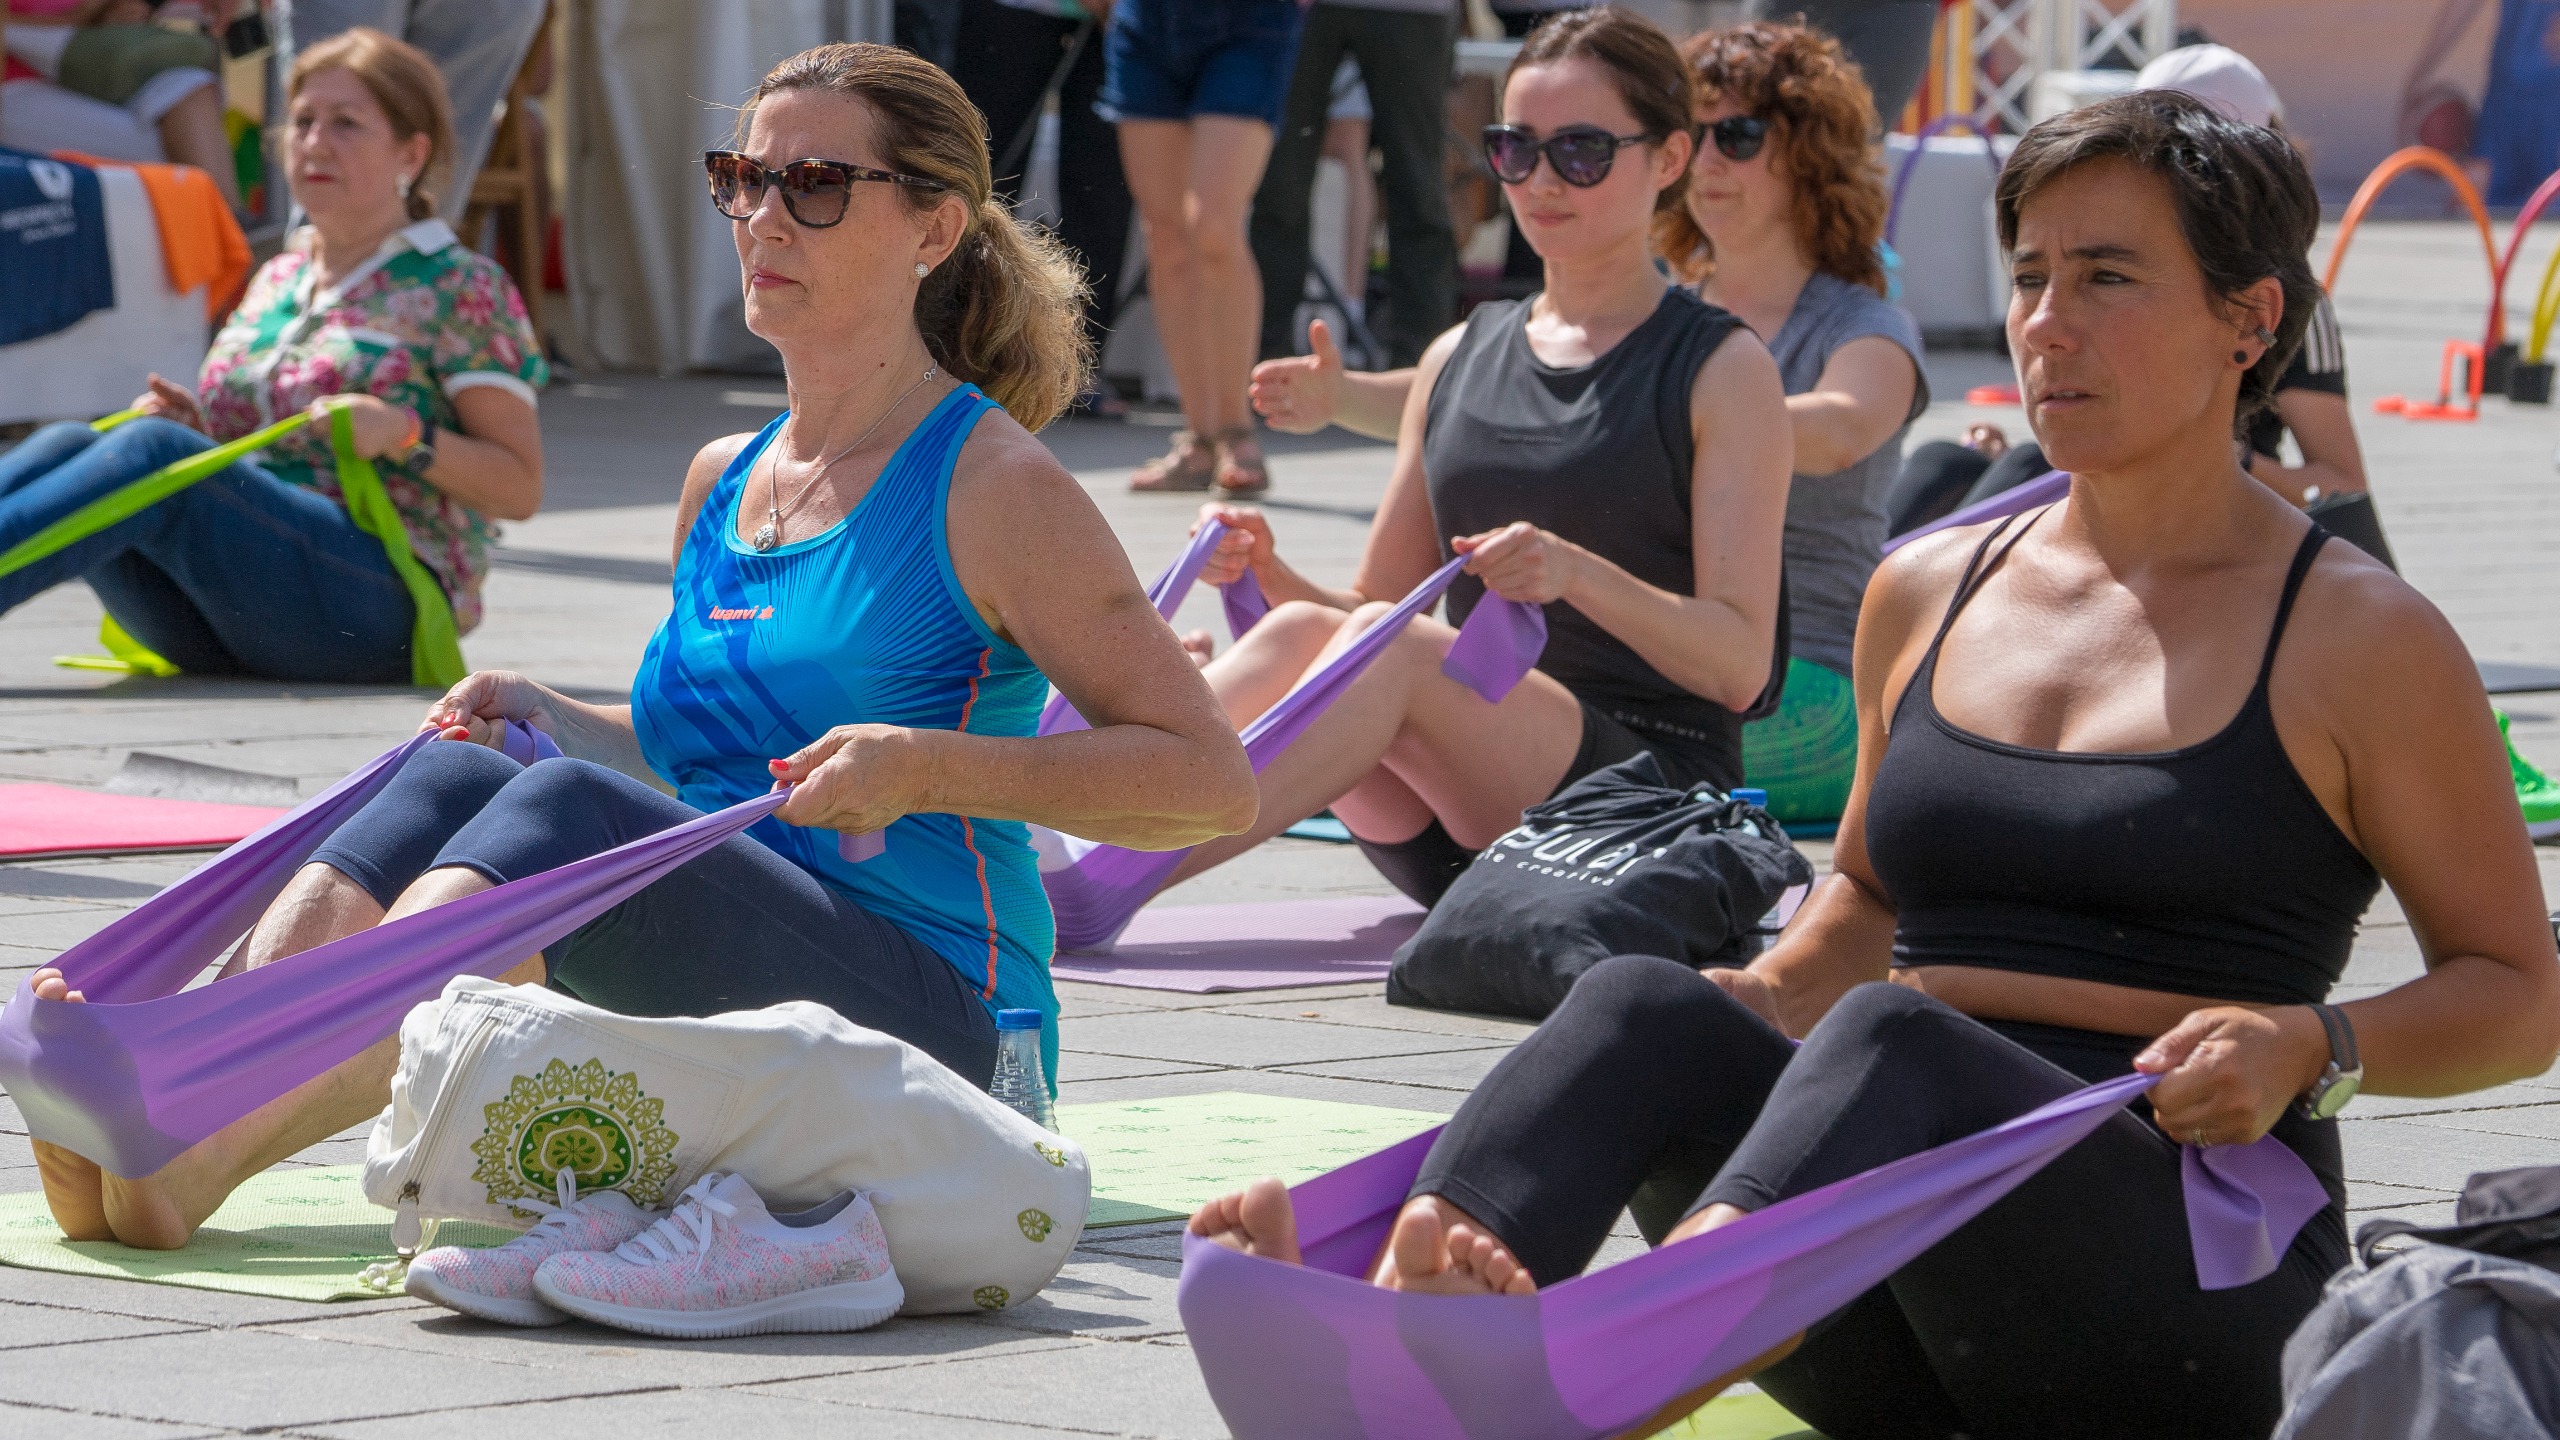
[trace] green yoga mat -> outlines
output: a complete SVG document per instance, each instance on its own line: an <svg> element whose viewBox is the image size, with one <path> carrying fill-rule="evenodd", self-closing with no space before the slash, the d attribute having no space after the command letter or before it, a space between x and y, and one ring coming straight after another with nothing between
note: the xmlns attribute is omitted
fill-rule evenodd
<svg viewBox="0 0 2560 1440"><path fill-rule="evenodd" d="M126 1279L303 1301L386 1298L356 1279L365 1266L390 1257L389 1213L363 1199L358 1166L283 1168L254 1177L235 1192L186 1248L175 1251L138 1250L113 1242L65 1241L38 1193L0 1195L0 1264L111 1279ZM439 1227L439 1243L490 1245L512 1238L508 1230L457 1223Z"/></svg>
<svg viewBox="0 0 2560 1440"><path fill-rule="evenodd" d="M1293 1185L1441 1124L1445 1116L1353 1104L1223 1092L1156 1100L1058 1106L1059 1127L1085 1148L1094 1172L1094 1193L1087 1229L1187 1218L1202 1204L1259 1176L1274 1175Z"/></svg>
<svg viewBox="0 0 2560 1440"><path fill-rule="evenodd" d="M385 1298L356 1278L365 1267L390 1256L389 1213L368 1203L361 1194L358 1166L270 1170L243 1185L185 1248L172 1252L137 1250L112 1242L64 1241L38 1193L0 1195L0 1265L310 1301ZM1089 1229L1183 1218L1204 1201L1263 1174L1295 1183L1440 1123L1440 1116L1357 1105L1223 1093L1174 1099L1060 1106L1061 1127L1085 1147L1096 1177ZM448 1224L438 1229L438 1244L501 1244L512 1232L478 1225Z"/></svg>

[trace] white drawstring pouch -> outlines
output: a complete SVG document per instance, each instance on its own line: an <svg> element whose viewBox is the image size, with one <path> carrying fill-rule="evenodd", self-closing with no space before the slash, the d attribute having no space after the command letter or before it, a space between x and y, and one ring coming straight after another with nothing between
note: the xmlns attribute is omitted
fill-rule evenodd
<svg viewBox="0 0 2560 1440"><path fill-rule="evenodd" d="M702 1018L638 1018L612 1013L548 990L463 976L405 1017L390 1102L370 1133L363 1177L367 1198L398 1213L393 1234L404 1255L417 1249L425 1222L456 1218L523 1230L538 1216L514 1200L552 1201L566 1173L581 1194L616 1188L642 1208L666 1208L702 1173L742 1174L776 1210L802 1209L850 1188L868 1193L885 1230L910 1314L998 1310L1039 1292L1063 1266L1088 1216L1091 1172L1079 1146L1010 1110L915 1047L806 1001Z"/></svg>

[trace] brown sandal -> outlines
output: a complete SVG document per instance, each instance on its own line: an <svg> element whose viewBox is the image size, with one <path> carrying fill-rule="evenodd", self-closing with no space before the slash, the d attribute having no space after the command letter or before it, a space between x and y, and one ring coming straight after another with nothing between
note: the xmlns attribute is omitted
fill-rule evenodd
<svg viewBox="0 0 2560 1440"><path fill-rule="evenodd" d="M1260 449L1253 427L1249 423L1222 429L1216 436L1215 486L1223 496L1237 497L1261 494L1271 487L1266 459ZM1253 448L1249 457L1236 452L1245 445Z"/></svg>
<svg viewBox="0 0 2560 1440"><path fill-rule="evenodd" d="M1216 450L1188 429L1175 432L1169 452L1138 467L1132 474L1129 483L1130 491L1142 493L1204 492L1211 489L1216 471Z"/></svg>

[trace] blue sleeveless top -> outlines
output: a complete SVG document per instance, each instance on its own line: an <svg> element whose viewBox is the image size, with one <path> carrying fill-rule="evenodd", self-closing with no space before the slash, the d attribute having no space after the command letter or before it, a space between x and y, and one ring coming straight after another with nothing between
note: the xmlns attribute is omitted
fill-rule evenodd
<svg viewBox="0 0 2560 1440"><path fill-rule="evenodd" d="M788 756L839 724L871 723L1012 737L1033 736L1049 685L1026 654L989 631L963 591L951 563L945 517L954 461L979 418L995 404L966 384L950 393L910 434L847 518L819 535L758 554L736 537L745 478L784 421L771 421L724 470L684 539L674 581L674 608L648 645L632 689L634 726L647 763L690 805L707 813L769 791L768 759ZM837 833L763 820L746 832L943 956L991 1007L1037 1008L1048 1018L1043 1037L1054 1076L1057 1003L1048 968L1055 931L1026 827L1020 822L917 813L892 822L883 853L857 865L840 857Z"/></svg>

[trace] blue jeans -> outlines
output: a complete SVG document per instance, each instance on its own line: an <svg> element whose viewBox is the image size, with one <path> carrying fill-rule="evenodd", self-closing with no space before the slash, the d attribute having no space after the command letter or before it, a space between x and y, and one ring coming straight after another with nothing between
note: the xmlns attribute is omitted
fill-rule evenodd
<svg viewBox="0 0 2560 1440"><path fill-rule="evenodd" d="M0 614L69 579L85 579L126 632L188 673L347 683L408 683L414 605L378 540L357 528L343 506L316 491L289 483L241 460L152 507L0 579ZM213 447L207 437L174 422L146 417L102 434L72 422L48 426L0 457L0 551L16 545L55 521L157 469Z"/></svg>

